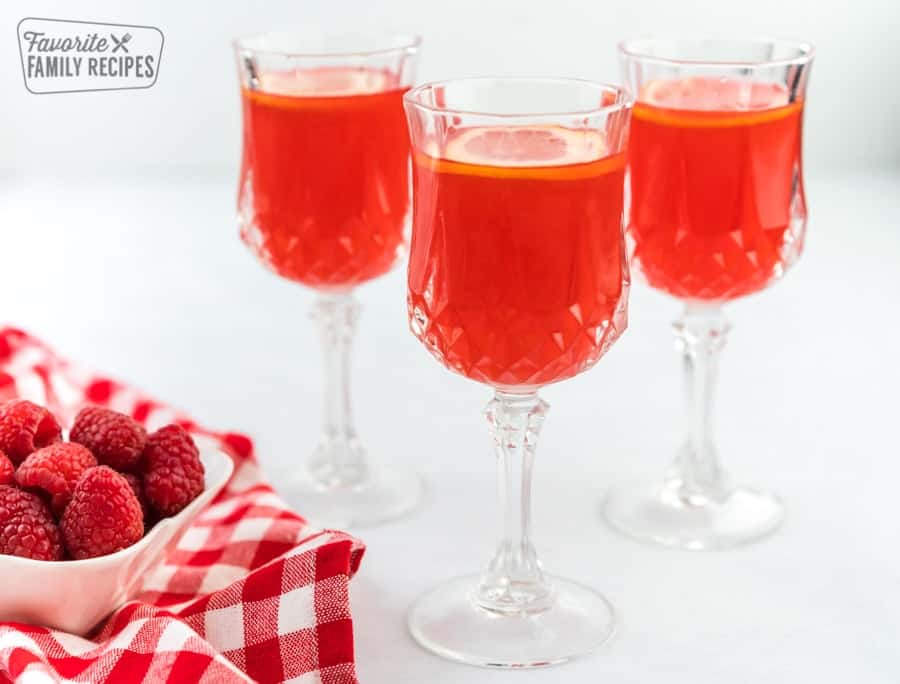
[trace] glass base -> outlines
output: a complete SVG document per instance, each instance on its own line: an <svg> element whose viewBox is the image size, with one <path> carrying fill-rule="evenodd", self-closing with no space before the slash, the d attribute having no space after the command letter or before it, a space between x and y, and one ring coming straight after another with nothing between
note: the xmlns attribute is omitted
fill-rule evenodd
<svg viewBox="0 0 900 684"><path fill-rule="evenodd" d="M293 508L314 525L326 528L356 528L372 526L406 515L416 509L423 500L425 489L422 479L411 470L393 468L373 471L371 476L359 483L350 485L325 485L316 481L306 473L277 486L279 492Z"/></svg>
<svg viewBox="0 0 900 684"><path fill-rule="evenodd" d="M553 606L535 614L501 614L486 610L476 605L474 596L481 580L481 576L473 575L451 580L438 586L418 599L409 612L408 623L411 634L421 646L442 657L471 665L502 668L536 668L564 662L595 651L612 636L615 630L615 617L613 608L606 598L591 589L570 581L548 576L556 597Z"/></svg>
<svg viewBox="0 0 900 684"><path fill-rule="evenodd" d="M642 483L615 490L606 499L603 509L604 518L615 530L640 541L693 550L709 550L730 548L753 542L770 534L780 526L785 516L784 505L774 495L747 488L737 488L721 499L694 496L689 499L680 495L677 484L658 482Z"/></svg>

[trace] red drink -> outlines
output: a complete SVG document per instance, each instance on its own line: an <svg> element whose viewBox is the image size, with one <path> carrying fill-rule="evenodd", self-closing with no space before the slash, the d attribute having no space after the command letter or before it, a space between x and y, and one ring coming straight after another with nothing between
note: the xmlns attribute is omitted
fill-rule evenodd
<svg viewBox="0 0 900 684"><path fill-rule="evenodd" d="M470 378L501 388L536 387L568 378L592 366L626 326L627 273L621 224L625 155L605 156L602 137L596 132L546 127L542 128L467 129L453 136L442 159L418 153L414 161L414 186L417 199L408 279L410 319L413 331L446 366ZM560 166L547 163L565 156Z"/></svg>
<svg viewBox="0 0 900 684"><path fill-rule="evenodd" d="M397 78L388 72L362 69L324 68L260 75L259 89L243 90L244 135L240 209L250 216L242 221L242 239L279 275L320 289L345 289L383 274L393 265L404 245L404 228L409 206L409 140L401 100L406 88L399 88Z"/></svg>
<svg viewBox="0 0 900 684"><path fill-rule="evenodd" d="M682 80L649 82L633 108L629 154L632 205L628 230L635 244L634 255L650 285L683 299L728 300L760 290L780 274L786 264L800 255L805 207L802 185L793 206L794 184L800 184L802 100L788 104L788 92L780 85L705 78L691 78Z"/></svg>

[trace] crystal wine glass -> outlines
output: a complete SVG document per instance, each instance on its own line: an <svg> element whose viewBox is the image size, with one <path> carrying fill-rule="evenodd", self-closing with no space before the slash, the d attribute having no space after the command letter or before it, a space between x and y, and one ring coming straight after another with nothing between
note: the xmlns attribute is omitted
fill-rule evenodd
<svg viewBox="0 0 900 684"><path fill-rule="evenodd" d="M444 657L481 666L532 667L560 662L595 649L613 633L613 609L603 596L577 583L545 575L531 540L531 477L538 437L549 406L537 393L545 385L569 378L592 367L626 328L628 280L622 221L626 146L631 99L621 88L577 80L482 78L440 82L412 89L404 98L413 143L414 217L408 279L408 306L411 331L444 366L495 390L485 412L499 465L502 531L493 557L483 574L453 579L422 596L412 608L407 622L418 643Z"/></svg>
<svg viewBox="0 0 900 684"><path fill-rule="evenodd" d="M370 461L354 427L350 409L349 356L360 308L353 294L355 287L388 272L405 253L410 204L410 144L401 99L413 82L420 39L415 36L314 36L273 33L240 38L234 43L240 80L243 112L243 154L238 203L241 238L262 263L282 277L314 289L317 297L311 315L318 328L324 351L325 390L323 400L324 421L318 447L299 474L279 486L311 520L337 526L373 524L409 512L421 498L422 486L417 476L404 470L378 468Z"/></svg>
<svg viewBox="0 0 900 684"><path fill-rule="evenodd" d="M615 490L605 503L605 515L611 526L637 539L691 549L716 549L742 544L765 536L777 528L784 517L782 503L772 494L733 484L720 465L712 437L710 422L717 361L730 329L722 306L777 282L801 255L807 218L801 163L802 121L813 50L808 44L766 40L670 40L649 38L626 41L619 48L624 80L636 95L628 157L631 204L627 235L634 262L652 287L685 302L684 314L675 323L675 337L683 355L688 401L688 438L664 478Z"/></svg>

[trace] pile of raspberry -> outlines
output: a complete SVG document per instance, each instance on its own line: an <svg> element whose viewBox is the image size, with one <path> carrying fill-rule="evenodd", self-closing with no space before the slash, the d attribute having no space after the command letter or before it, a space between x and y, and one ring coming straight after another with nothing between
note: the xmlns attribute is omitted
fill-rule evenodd
<svg viewBox="0 0 900 684"><path fill-rule="evenodd" d="M158 519L177 514L204 490L204 469L191 434L176 424L168 425L151 434L129 416L95 406L80 410L70 431L68 443L63 441L61 428L55 417L45 408L25 400L12 400L0 406L0 553L40 560L86 559L115 552L136 543Z"/></svg>

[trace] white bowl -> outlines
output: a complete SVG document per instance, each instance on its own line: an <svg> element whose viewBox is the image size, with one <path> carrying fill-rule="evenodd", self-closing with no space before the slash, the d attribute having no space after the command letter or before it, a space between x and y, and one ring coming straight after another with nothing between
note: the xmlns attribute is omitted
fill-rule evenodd
<svg viewBox="0 0 900 684"><path fill-rule="evenodd" d="M192 503L175 516L162 519L138 542L115 553L85 560L41 561L0 554L0 621L13 621L45 626L84 636L102 620L140 591L143 578L163 557L197 515L221 490L231 475L234 467L231 458L214 447L203 443L200 447L200 457L205 469L205 489Z"/></svg>

